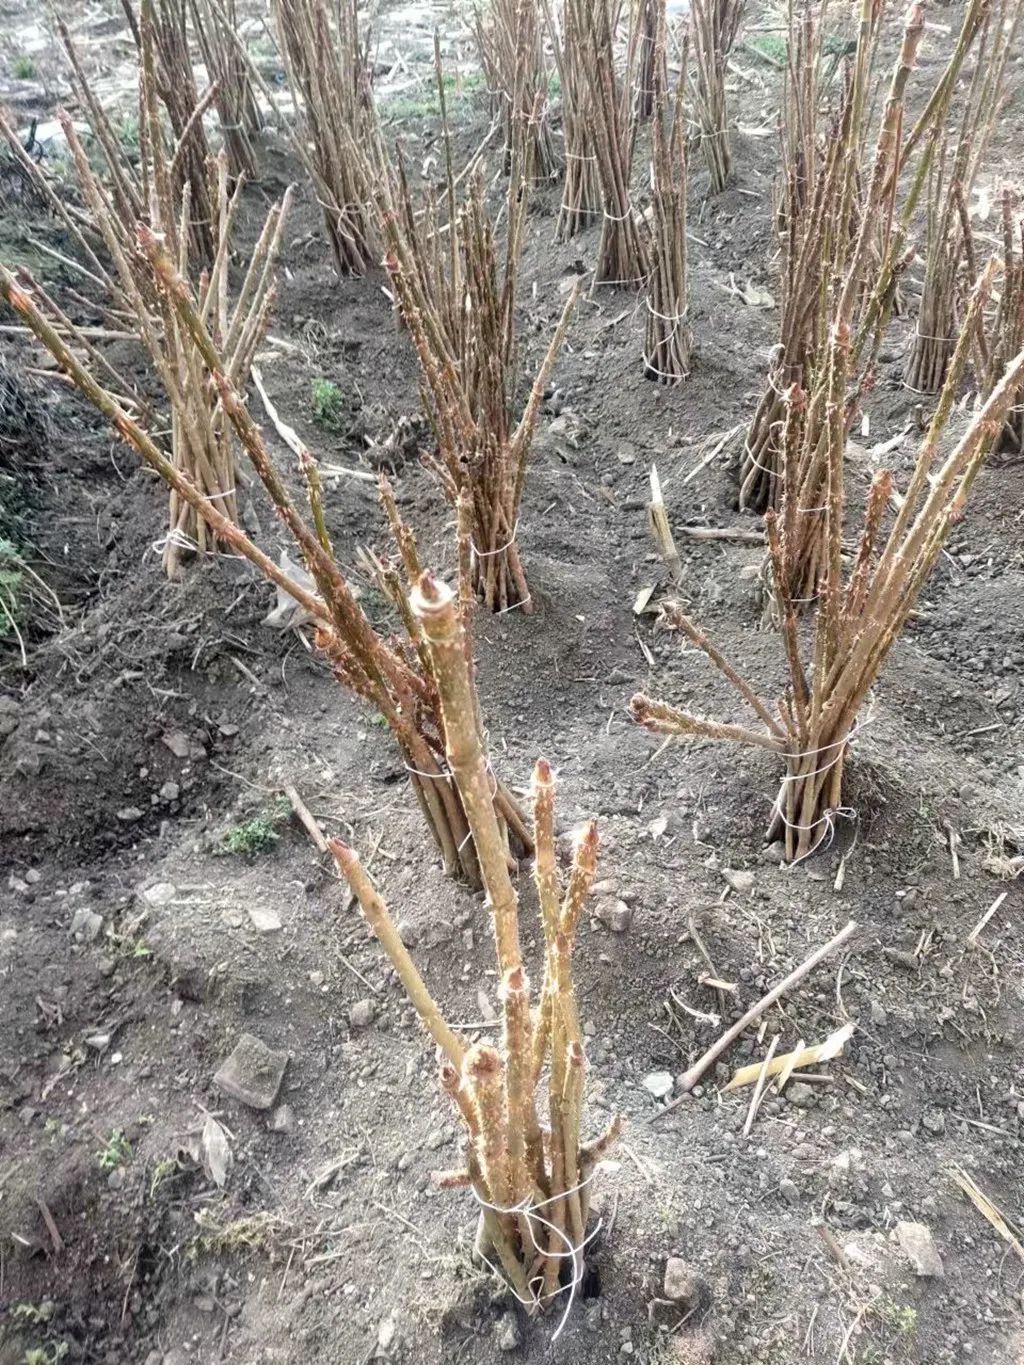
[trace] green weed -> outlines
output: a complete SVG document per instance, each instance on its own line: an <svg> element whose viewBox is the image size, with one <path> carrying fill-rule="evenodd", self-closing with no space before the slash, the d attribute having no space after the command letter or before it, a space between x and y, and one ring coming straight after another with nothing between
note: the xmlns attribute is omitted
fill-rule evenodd
<svg viewBox="0 0 1024 1365"><path fill-rule="evenodd" d="M775 33L765 33L751 36L748 41L749 48L766 58L770 63L785 64L787 56L787 43L785 38Z"/></svg>
<svg viewBox="0 0 1024 1365"><path fill-rule="evenodd" d="M346 407L342 391L334 381L317 377L312 384L312 409L313 419L316 424L331 432L339 432L343 427L346 414Z"/></svg>
<svg viewBox="0 0 1024 1365"><path fill-rule="evenodd" d="M15 60L13 66L13 75L15 79L24 80L32 79L36 76L37 72L36 66L34 61L29 55L20 55Z"/></svg>
<svg viewBox="0 0 1024 1365"><path fill-rule="evenodd" d="M290 803L283 797L277 799L273 806L227 831L222 837L221 848L223 852L231 854L256 854L268 852L280 837L278 828L290 811Z"/></svg>
<svg viewBox="0 0 1024 1365"><path fill-rule="evenodd" d="M114 1129L105 1146L97 1155L101 1169L105 1171L111 1171L120 1167L131 1155L131 1146L122 1129Z"/></svg>

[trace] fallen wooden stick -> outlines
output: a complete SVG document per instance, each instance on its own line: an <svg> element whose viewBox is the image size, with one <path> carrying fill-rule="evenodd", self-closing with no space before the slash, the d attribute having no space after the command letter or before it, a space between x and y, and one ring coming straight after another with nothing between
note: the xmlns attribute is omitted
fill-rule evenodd
<svg viewBox="0 0 1024 1365"><path fill-rule="evenodd" d="M851 921L827 943L818 949L751 1008L706 1051L679 1079L678 1084L682 1094L655 1114L649 1122L655 1122L681 1104L703 1075L742 1032L790 989L812 971L817 965L849 939L858 927L857 922Z"/></svg>
<svg viewBox="0 0 1024 1365"><path fill-rule="evenodd" d="M282 790L289 800L296 815L321 853L329 852L328 842L319 824L307 807L295 787L287 783Z"/></svg>
<svg viewBox="0 0 1024 1365"><path fill-rule="evenodd" d="M805 1047L802 1043L797 1050L786 1054L775 1056L768 1066L766 1080L776 1075L780 1076L780 1090L790 1078L794 1070L830 1060L841 1054L846 1042L852 1037L855 1025L848 1023L835 1032L821 1044ZM730 1091L759 1081L764 1063L754 1063L738 1070L723 1090Z"/></svg>

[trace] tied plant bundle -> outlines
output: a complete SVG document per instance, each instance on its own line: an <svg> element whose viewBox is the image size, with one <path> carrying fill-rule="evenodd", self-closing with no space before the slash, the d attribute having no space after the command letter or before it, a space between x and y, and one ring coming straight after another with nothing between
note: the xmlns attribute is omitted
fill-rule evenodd
<svg viewBox="0 0 1024 1365"><path fill-rule="evenodd" d="M517 541L521 500L541 402L575 307L576 289L568 297L526 399L517 416L513 392L519 357L515 317L518 268L522 249L528 194L528 150L523 135L516 142L504 205L505 240L503 250L488 207L481 164L470 165L464 198L457 195L439 54L434 53L443 120L446 178L442 202L428 195L422 205L413 198L401 158L395 166L378 144L378 195L387 266L401 318L413 342L420 365L422 399L434 436L434 450L424 458L453 506L463 498L470 510L473 587L490 610L531 610L531 599Z"/></svg>
<svg viewBox="0 0 1024 1365"><path fill-rule="evenodd" d="M756 746L779 756L786 768L769 823L767 839L784 841L786 860L798 861L832 840L838 819L853 815L843 798L847 752L859 728L864 705L954 525L961 519L970 489L1003 425L1024 379L1024 350L1012 359L945 459L940 459L940 445L992 287L998 263L988 264L976 284L937 408L919 448L910 480L888 534L883 531L887 506L894 497L894 475L883 469L873 477L853 565L844 570L842 547L844 504L841 462L833 462L828 480L824 571L805 666L795 604L787 586L794 576L787 561L794 532L793 521L770 510L766 519L775 594L788 673L788 687L773 705L764 699L700 628L676 607L666 608L666 619L711 660L755 715L759 724L720 722L637 693L630 704L633 718L655 733L692 739L720 739Z"/></svg>
<svg viewBox="0 0 1024 1365"><path fill-rule="evenodd" d="M372 100L365 40L360 35L356 0L338 0L332 11L326 0L273 0L273 13L290 90L306 135L292 140L313 183L323 216L337 272L341 277L362 274L376 262L376 249L372 228L372 194L361 149L372 129Z"/></svg>
<svg viewBox="0 0 1024 1365"><path fill-rule="evenodd" d="M380 587L392 602L406 634L396 639L381 633L366 615L336 555L326 521L319 467L308 449L300 448L300 466L309 506L308 520L294 501L233 378L229 362L211 334L201 306L163 242L143 223L138 228L140 258L145 260L183 340L188 338L190 372L216 390L221 407L312 580L312 587L277 563L222 511L222 499L208 498L190 474L166 453L100 382L41 308L34 295L0 265L0 295L43 344L72 382L207 528L211 538L245 559L303 609L315 628L315 641L341 684L383 718L399 750L414 793L447 872L479 888L482 872L460 787L449 764L448 754L460 752L446 728L440 702L441 686L424 633L408 602L422 571L412 533L402 520L386 483L381 494L398 550L397 565L372 564ZM470 731L481 746L483 729L476 692L468 624L473 601L469 578L468 508L459 505L460 618L465 686L459 734L462 743ZM507 857L531 850L530 835L516 800L491 772L478 799L487 799Z"/></svg>
<svg viewBox="0 0 1024 1365"><path fill-rule="evenodd" d="M229 522L238 522L236 451L231 425L212 379L202 372L195 349L137 245L136 224L142 220L160 236L180 275L196 281L198 311L220 345L224 369L233 384L245 387L256 350L265 333L274 296L276 264L290 198L271 208L233 299L229 287L234 229L245 181L239 177L230 193L227 158L224 152L203 164L203 226L197 242L193 174L183 178L178 169L191 134L190 127L168 147L161 111L157 37L151 5L143 3L138 36L141 52L139 116L140 165L134 167L80 70L78 76L99 155L99 170L65 111L58 111L89 217L89 229L104 243L106 264L90 249L88 277L103 290L105 307L115 327L133 330L141 343L170 413L170 459L205 499L215 503ZM169 494L168 531L162 542L162 560L169 577L179 576L186 554L212 552L222 543L207 523L173 487ZM126 381L58 303L26 275L55 328L95 372L113 384L127 406L142 406Z"/></svg>
<svg viewBox="0 0 1024 1365"><path fill-rule="evenodd" d="M807 524L805 550L795 557L804 585L791 584L794 599L813 597L819 565L821 508L829 426L825 411L834 400L847 433L874 381L878 353L894 306L899 281L914 253L905 247L912 220L934 159L937 144L931 132L942 127L964 60L982 29L989 0L969 0L958 39L910 133L904 131L906 94L924 32L923 10L913 4L904 21L902 42L881 109L872 152L868 155L879 45L886 5L864 0L856 39L842 69L838 101L830 114L822 106L826 57L823 27L808 6L791 12L782 120L782 169L776 217L781 259L780 331L767 381L748 431L740 470L739 507L758 512L781 507L784 495L794 500ZM806 414L799 426L787 425L788 395L795 384L805 397ZM897 196L905 171L911 174L902 205ZM783 451L785 431L791 446Z"/></svg>
<svg viewBox="0 0 1024 1365"><path fill-rule="evenodd" d="M492 0L487 21L478 10L474 10L474 24L481 63L492 99L496 103L505 138L506 168L511 165L514 144L521 136L528 148L533 175L539 180L553 180L558 168L548 115L548 74L545 60L541 16L538 0ZM525 135L515 127L518 122L526 127Z"/></svg>
<svg viewBox="0 0 1024 1365"><path fill-rule="evenodd" d="M617 1116L592 1143L582 1142L586 1062L572 973L575 936L595 874L598 840L595 826L589 823L577 834L567 885L560 889L554 837L554 779L549 763L538 759L533 776L533 837L536 854L534 871L544 933L545 957L542 986L534 997L521 959L517 895L499 842L495 842L488 801L471 799L474 786L486 793L486 766L480 753L472 764L450 757L473 825L495 937L502 1017L501 1044L471 1043L448 1024L407 951L383 901L353 851L336 840L330 844L338 865L440 1055L440 1086L450 1096L464 1123L463 1168L436 1176L442 1188L471 1188L480 1207L476 1249L501 1274L531 1315L550 1306L567 1290L566 1314L584 1274L592 1182L599 1163L621 1129ZM464 654L452 592L442 583L426 574L412 596L412 609L423 625L438 676L450 676L441 693L450 735L457 734L462 714L459 683L449 673L461 670Z"/></svg>

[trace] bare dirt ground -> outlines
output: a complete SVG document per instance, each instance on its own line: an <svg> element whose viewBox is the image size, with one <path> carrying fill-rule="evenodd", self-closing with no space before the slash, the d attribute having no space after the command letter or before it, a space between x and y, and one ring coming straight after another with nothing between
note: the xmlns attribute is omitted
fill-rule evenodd
<svg viewBox="0 0 1024 1365"><path fill-rule="evenodd" d="M720 436L751 415L778 315L746 304L732 285L774 289L770 215L779 73L744 49L736 53L737 187L709 202L699 164L691 180L693 377L670 391L641 378L641 318L632 295L598 290L582 303L539 436L518 534L538 611L476 621L479 673L492 750L506 780L522 786L539 752L559 767L562 826L599 819L604 884L577 956L594 1131L619 1110L628 1128L597 1196L604 1224L579 1301L557 1342L552 1317L530 1325L470 1256L475 1217L469 1196L435 1191L429 1174L457 1162L455 1118L436 1089L431 1051L379 953L280 794L292 782L323 825L363 850L429 981L460 1021L485 1027L495 999L488 925L480 903L440 875L389 740L294 634L263 625L273 596L240 565L222 559L168 584L152 549L165 516L161 490L16 337L0 343L46 412L46 445L19 469L19 524L33 563L62 601L66 623L31 621L26 669L12 640L0 646L0 1361L7 1365L71 1362L466 1362L696 1362L1020 1365L1024 1358L1024 1265L961 1193L952 1171L962 1167L1018 1226L1024 1225L1024 935L1020 884L1000 877L1024 837L1024 479L1020 465L991 462L874 697L854 749L850 820L824 854L788 870L760 848L777 776L770 759L708 745L662 751L623 712L636 688L728 715L733 705L716 675L632 608L638 592L662 577L644 526L649 464L656 460L686 562L683 597L765 689L782 685L778 639L760 628L756 546L687 538L681 527L738 525L728 451L688 479ZM418 409L415 363L376 275L337 283L309 188L301 184L262 372L274 402L325 460L358 466L365 440ZM443 22L448 59L468 73L456 104L460 143L475 146L489 126L465 27L445 8L388 12L377 67L413 158L428 165L438 146L425 73L432 23ZM661 1122L646 1077L683 1071L725 1025L852 917L861 926L847 954L813 975ZM593 260L594 237L552 245L557 187L535 193L520 300L530 371L576 271ZM68 89L37 10L5 0L0 93L22 123L47 118ZM919 400L900 385L907 318L897 320L848 470L855 507L888 440L910 426L888 458L906 475ZM765 1104L749 1138L741 1135L750 1092L722 1093L734 1066L827 1034L848 1020L858 1026L844 1057ZM212 1076L244 1032L289 1055L277 1107L263 1113L223 1097ZM372 483L329 479L328 522L355 574L357 546L386 544ZM397 472L400 501L430 561L450 568L444 504L414 454ZM12 193L0 224L0 254L62 279L33 243L60 244L55 227ZM130 49L114 5L69 15L114 89ZM654 1306L668 1255L682 1255L704 1282L688 1320ZM193 1157L208 1112L228 1130L233 1166L221 1190ZM920 1277L893 1232L905 1220L930 1229L945 1275ZM269 134L252 216L296 174L282 140ZM338 432L312 423L311 387L318 377L338 383L348 407ZM1010 104L991 156L1009 167L1024 129L1020 94ZM934 30L919 79L935 69L949 37ZM271 516L252 498L263 542L278 549ZM629 907L624 933L605 927L615 899ZM967 937L1001 891L1006 897L974 944ZM226 852L255 829L265 851ZM15 57L29 49L36 75L15 78ZM938 28L959 22L953 6L935 9ZM709 969L735 993L700 985Z"/></svg>

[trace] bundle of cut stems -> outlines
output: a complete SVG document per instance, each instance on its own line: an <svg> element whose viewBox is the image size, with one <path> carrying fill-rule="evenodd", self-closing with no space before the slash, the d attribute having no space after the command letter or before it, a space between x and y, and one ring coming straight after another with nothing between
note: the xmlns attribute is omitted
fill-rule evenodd
<svg viewBox="0 0 1024 1365"><path fill-rule="evenodd" d="M695 141L699 142L709 173L711 194L721 193L730 181L733 169L729 112L725 86L725 77L729 58L744 11L746 0L691 0L692 43L696 69L692 80L692 99L696 128Z"/></svg>
<svg viewBox="0 0 1024 1365"><path fill-rule="evenodd" d="M213 85L200 97L193 72L187 29L187 0L141 0L139 19L136 23L130 0L121 0L137 45L141 65L148 63L160 105L165 109L175 145L170 174L176 198L181 202L187 185L190 205L188 232L193 260L208 267L213 261L216 250L213 228L215 213L209 170L211 154L202 118L217 96ZM140 116L140 140L143 120Z"/></svg>
<svg viewBox="0 0 1024 1365"><path fill-rule="evenodd" d="M1013 356L1024 347L1024 216L1019 216L1019 201L1014 192L1005 187L1001 196L1001 225L1003 249L1003 268L998 302L987 317L985 329L977 335L974 356L974 370L982 397L988 397ZM1024 385L1014 395L998 444L1001 450L1017 454L1024 453ZM968 263L975 261L975 250L966 202L962 197L958 204Z"/></svg>
<svg viewBox="0 0 1024 1365"><path fill-rule="evenodd" d="M159 233L181 276L199 280L199 309L222 349L225 371L235 385L245 386L256 349L265 332L273 296L275 269L288 202L272 209L250 257L239 293L232 304L228 286L232 232L243 184L240 179L229 194L226 155L210 160L205 200L213 207L202 234L214 247L209 262L196 259L191 179L179 184L173 169L183 142L168 150L160 113L150 10L147 2L141 15L140 131L141 175L130 168L98 105L89 105L106 173L102 181L66 113L58 112L93 226L102 239L113 271L104 277L114 314L131 318L170 409L170 457L206 499L215 500L227 520L237 521L237 472L231 426L214 383L198 369L196 351L139 250L134 226L141 216ZM171 577L180 574L184 555L214 551L218 545L207 524L172 487L169 499L169 525L162 549L163 566ZM83 337L50 300L49 316L70 342L82 348ZM118 381L93 348L85 347L91 363Z"/></svg>
<svg viewBox="0 0 1024 1365"><path fill-rule="evenodd" d="M637 127L632 108L632 91L638 28L633 27L624 75L617 72L614 49L615 17L619 7L606 0L565 0L566 29L574 33L580 46L577 58L589 98L589 118L593 151L600 183L603 216L595 279L601 283L630 286L639 284L648 275L646 245L631 197L631 178Z"/></svg>
<svg viewBox="0 0 1024 1365"><path fill-rule="evenodd" d="M467 807L481 861L495 936L503 1024L501 1044L470 1043L448 1024L409 955L383 901L353 851L336 840L331 845L336 861L440 1055L440 1086L451 1097L464 1123L463 1168L436 1176L442 1188L471 1188L480 1207L477 1247L532 1315L552 1305L564 1288L572 1298L582 1278L592 1183L598 1164L619 1133L621 1122L616 1116L601 1136L587 1145L581 1142L586 1063L571 970L574 939L595 874L598 838L592 822L577 834L568 882L560 889L554 842L554 779L549 763L538 759L533 776L534 871L545 941L544 978L533 1007L519 945L518 898L489 821L489 804L483 801L479 823L471 794L474 784L487 783L483 760L457 767L451 762ZM444 677L464 659L453 596L443 584L425 574L412 598L412 608L430 643L450 733L460 721L460 680ZM541 1080L547 1069L547 1123L541 1123Z"/></svg>
<svg viewBox="0 0 1024 1365"><path fill-rule="evenodd" d="M515 290L527 204L526 152L522 140L515 146L505 205L506 243L500 254L494 224L488 213L481 167L471 171L464 200L458 207L450 142L445 118L447 224L439 226L439 207L431 200L419 211L414 204L402 164L391 168L379 147L378 193L387 265L402 318L413 341L420 364L423 400L433 431L436 448L426 458L452 505L465 498L471 517L472 580L478 597L493 611L532 607L517 543L519 511L532 440L545 388L569 325L576 294L569 296L518 420L514 417L512 391L517 358L515 327ZM437 55L438 87L444 113L444 95Z"/></svg>
<svg viewBox="0 0 1024 1365"><path fill-rule="evenodd" d="M961 517L968 493L1024 381L1024 350L1013 358L945 460L938 463L938 451L993 282L996 262L991 262L977 282L934 416L920 446L908 486L889 534L883 540L882 523L893 489L893 474L880 470L871 485L859 544L849 574L844 574L841 555L843 511L842 478L828 482L824 575L814 620L809 665L805 672L797 628L797 605L787 587L793 576L786 562L793 523L771 511L766 517L775 591L789 675L787 691L772 708L695 625L677 609L669 609L669 619L715 664L759 719L760 725L720 723L638 694L631 702L632 717L654 732L696 739L723 739L758 746L782 757L786 769L770 820L768 839L784 839L787 859L798 861L832 840L837 819L853 814L843 803L843 779L848 748L860 724L862 707L907 619L953 525Z"/></svg>
<svg viewBox="0 0 1024 1365"><path fill-rule="evenodd" d="M381 568L379 582L395 603L408 635L404 642L392 642L381 635L365 615L335 555L325 522L319 467L305 449L301 459L311 513L308 521L293 501L239 392L228 360L211 335L202 304L196 300L170 254L148 227L138 226L141 255L149 262L182 334L193 342L192 373L215 385L224 412L280 518L299 549L316 591L299 582L262 550L222 511L222 500L210 499L174 459L170 459L78 358L32 296L0 265L0 295L21 317L77 387L207 528L209 536L254 564L260 572L302 606L316 625L316 644L329 661L338 680L384 718L398 746L418 801L448 872L480 887L481 869L461 790L452 776L470 746L482 750L482 729L476 697L468 622L472 596L464 572L460 582L459 676L464 682L458 734L448 733L440 704L441 686L425 634L409 605L411 590L422 574L412 533L401 519L387 486L381 492L400 554L401 568ZM492 822L509 858L507 835L528 852L531 838L515 800L488 768L473 797L492 803ZM460 567L468 563L468 521L460 508Z"/></svg>
<svg viewBox="0 0 1024 1365"><path fill-rule="evenodd" d="M358 25L357 0L339 0L335 8L336 25L332 25L327 0L274 0L273 13L292 97L304 123L307 136L296 141L323 212L336 269L343 276L363 273L375 260L371 211L372 195L360 149L369 134L369 116L372 99L367 58Z"/></svg>
<svg viewBox="0 0 1024 1365"><path fill-rule="evenodd" d="M939 392L956 339L958 282L964 246L958 205L970 199L977 172L1002 103L1008 53L1014 44L1024 6L1017 0L996 0L986 9L978 40L975 67L965 99L959 130L955 141L945 122L930 134L939 144L939 152L932 162L927 203L927 242L921 304L905 368L905 383L910 390L927 396Z"/></svg>
<svg viewBox="0 0 1024 1365"><path fill-rule="evenodd" d="M637 53L637 74L634 106L636 117L641 121L648 121L655 113L659 86L663 91L667 86L667 60L664 43L659 47L658 35L660 26L665 22L665 0L638 0L637 26L638 30Z"/></svg>
<svg viewBox="0 0 1024 1365"><path fill-rule="evenodd" d="M827 136L821 130L818 89L823 35L808 11L790 19L789 63L783 117L783 184L778 220L783 265L780 336L767 382L750 427L741 464L739 505L759 512L791 500L795 517L804 519L805 551L792 555L803 582L789 585L795 601L813 596L820 567L820 514L829 459L827 447L851 427L864 393L872 383L878 351L892 310L899 278L908 261L905 245L909 224L927 177L935 146L920 118L908 137L902 136L905 93L924 25L920 7L912 5L881 114L870 167L862 173L873 72L882 9L865 2L852 66ZM957 73L979 29L979 14L987 0L971 0L958 42L922 114L941 126ZM897 219L896 196L899 177L917 146L920 150L906 198ZM794 385L807 396L803 407L786 399Z"/></svg>
<svg viewBox="0 0 1024 1365"><path fill-rule="evenodd" d="M533 175L540 180L553 179L558 169L548 117L548 76L545 62L539 0L492 0L488 23L475 11L475 27L481 62L492 98L497 101L504 131L507 165L511 164L513 145L520 138L528 148ZM528 131L524 137L514 126L518 122L524 124Z"/></svg>
<svg viewBox="0 0 1024 1365"><path fill-rule="evenodd" d="M667 384L678 383L688 375L690 367L691 333L688 317L687 247L686 236L687 201L686 192L687 161L683 101L684 81L679 80L669 113L667 105L664 8L662 4L656 40L655 83L652 128L652 189L650 219L651 243L651 265L645 292L647 313L644 370L646 377ZM683 70L686 62L686 42L683 46Z"/></svg>
<svg viewBox="0 0 1024 1365"><path fill-rule="evenodd" d="M583 36L578 23L580 15L577 6L564 3L560 25L552 8L553 0L541 0L551 41L561 92L561 107L565 168L562 197L556 224L556 239L561 242L567 241L593 224L601 213L601 186L595 152L591 89L583 58ZM607 5L611 0L594 0L594 5Z"/></svg>
<svg viewBox="0 0 1024 1365"><path fill-rule="evenodd" d="M214 100L231 177L236 179L243 175L250 180L257 175L254 141L262 129L263 121L238 29L236 0L189 0L194 29L208 74L215 90Z"/></svg>

